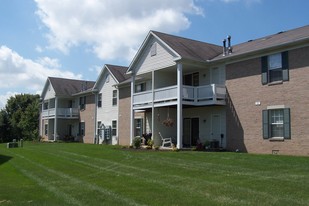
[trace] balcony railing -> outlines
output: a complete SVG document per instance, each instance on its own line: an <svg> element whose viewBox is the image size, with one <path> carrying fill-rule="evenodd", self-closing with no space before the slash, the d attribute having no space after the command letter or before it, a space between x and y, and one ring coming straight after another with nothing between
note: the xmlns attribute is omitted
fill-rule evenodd
<svg viewBox="0 0 309 206"><path fill-rule="evenodd" d="M195 87L191 86L183 86L183 91L182 96L184 104L197 105L224 105L225 101L226 89L224 85L210 84L212 85L199 86ZM177 102L177 85L173 86L167 87L154 90L152 95L152 91L148 91L136 93L133 94L133 106L144 106L166 102L170 103L173 101Z"/></svg>
<svg viewBox="0 0 309 206"><path fill-rule="evenodd" d="M57 117L62 118L78 118L79 116L79 109L77 108L57 108ZM50 108L52 109L43 110L42 113L42 118L54 118L56 113L56 109L54 108Z"/></svg>

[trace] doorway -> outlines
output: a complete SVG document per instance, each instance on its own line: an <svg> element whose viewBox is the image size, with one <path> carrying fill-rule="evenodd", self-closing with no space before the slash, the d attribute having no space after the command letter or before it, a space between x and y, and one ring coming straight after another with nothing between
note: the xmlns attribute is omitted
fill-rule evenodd
<svg viewBox="0 0 309 206"><path fill-rule="evenodd" d="M183 123L183 146L186 147L196 146L197 145L197 141L199 138L199 118L184 118Z"/></svg>
<svg viewBox="0 0 309 206"><path fill-rule="evenodd" d="M220 141L221 133L221 122L220 120L221 118L219 114L213 114L212 117L212 122L211 131L212 139L215 140Z"/></svg>

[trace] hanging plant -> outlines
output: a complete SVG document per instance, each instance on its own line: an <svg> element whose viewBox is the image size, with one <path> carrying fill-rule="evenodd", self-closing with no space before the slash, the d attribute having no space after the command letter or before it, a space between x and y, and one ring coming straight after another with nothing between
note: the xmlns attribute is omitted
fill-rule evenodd
<svg viewBox="0 0 309 206"><path fill-rule="evenodd" d="M165 125L167 127L172 127L174 124L174 120L169 117L169 108L168 106L167 118L162 122L164 126Z"/></svg>

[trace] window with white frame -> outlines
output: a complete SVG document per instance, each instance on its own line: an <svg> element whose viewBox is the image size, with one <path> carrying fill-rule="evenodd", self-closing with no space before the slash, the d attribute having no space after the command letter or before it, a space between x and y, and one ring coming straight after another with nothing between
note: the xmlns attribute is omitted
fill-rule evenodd
<svg viewBox="0 0 309 206"><path fill-rule="evenodd" d="M267 56L263 56L261 59L262 69L262 84L266 84L274 82L283 81L288 81L289 79L288 57L288 52L287 51L285 52L272 54Z"/></svg>
<svg viewBox="0 0 309 206"><path fill-rule="evenodd" d="M43 107L44 110L47 110L48 108L48 102L44 102Z"/></svg>
<svg viewBox="0 0 309 206"><path fill-rule="evenodd" d="M135 85L135 91L136 93L146 91L146 82L142 82L144 83L139 83Z"/></svg>
<svg viewBox="0 0 309 206"><path fill-rule="evenodd" d="M270 133L271 137L283 137L283 109L273 109L275 110L270 110Z"/></svg>
<svg viewBox="0 0 309 206"><path fill-rule="evenodd" d="M291 139L290 124L290 109L288 108L275 108L271 109L263 110L263 137L264 139L275 138Z"/></svg>
<svg viewBox="0 0 309 206"><path fill-rule="evenodd" d="M112 105L115 106L117 105L117 90L113 90L112 97Z"/></svg>
<svg viewBox="0 0 309 206"><path fill-rule="evenodd" d="M117 134L117 122L118 121L114 120L112 122L112 136L116 136Z"/></svg>
<svg viewBox="0 0 309 206"><path fill-rule="evenodd" d="M85 122L80 122L79 125L79 132L80 136L85 136Z"/></svg>

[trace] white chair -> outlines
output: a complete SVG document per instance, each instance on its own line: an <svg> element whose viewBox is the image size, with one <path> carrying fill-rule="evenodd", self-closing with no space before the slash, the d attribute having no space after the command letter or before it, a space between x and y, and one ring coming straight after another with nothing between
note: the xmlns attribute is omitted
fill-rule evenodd
<svg viewBox="0 0 309 206"><path fill-rule="evenodd" d="M160 138L161 136L162 143L161 147L167 147L164 145L169 144L169 147L172 147L172 138L164 138L159 131Z"/></svg>

